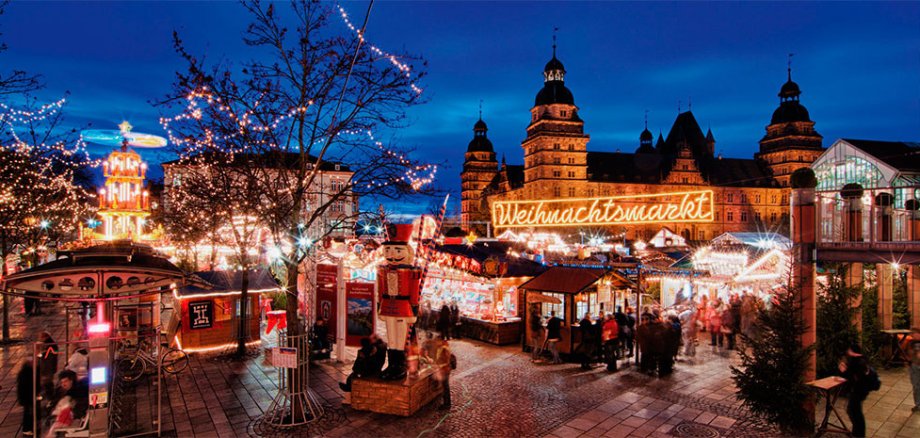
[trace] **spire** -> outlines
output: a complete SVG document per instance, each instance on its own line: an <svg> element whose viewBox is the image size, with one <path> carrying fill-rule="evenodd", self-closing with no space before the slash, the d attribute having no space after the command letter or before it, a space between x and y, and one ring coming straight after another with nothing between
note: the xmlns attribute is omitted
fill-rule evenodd
<svg viewBox="0 0 920 438"><path fill-rule="evenodd" d="M553 38L552 36L553 42L552 48L553 50L553 58L557 57L556 56L557 40L557 32L559 31L559 27L554 27L553 34Z"/></svg>
<svg viewBox="0 0 920 438"><path fill-rule="evenodd" d="M648 126L648 116L649 110L646 109L645 111L644 126L645 130L647 130Z"/></svg>
<svg viewBox="0 0 920 438"><path fill-rule="evenodd" d="M480 99L479 104L479 119L481 122L482 118L482 107L483 101L484 100Z"/></svg>
<svg viewBox="0 0 920 438"><path fill-rule="evenodd" d="M501 168L503 171L506 167L506 160L504 152L502 155L501 162Z"/></svg>
<svg viewBox="0 0 920 438"><path fill-rule="evenodd" d="M794 53L790 53L788 54L787 67L787 80L791 82L792 81L791 76L791 66L792 58L794 55Z"/></svg>

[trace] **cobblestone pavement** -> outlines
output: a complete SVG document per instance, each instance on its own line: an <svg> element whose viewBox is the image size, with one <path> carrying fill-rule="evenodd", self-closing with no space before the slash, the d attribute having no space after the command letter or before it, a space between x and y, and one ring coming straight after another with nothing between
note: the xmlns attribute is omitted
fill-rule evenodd
<svg viewBox="0 0 920 438"><path fill-rule="evenodd" d="M436 410L434 402L410 419L362 412L341 405L342 394L337 385L350 370L350 363L321 362L311 369L311 386L327 407L327 418L315 426L288 431L274 431L261 424L260 417L268 408L277 388L277 373L257 355L246 361L233 361L217 356L193 356L188 371L164 379L164 407L161 420L165 436L194 437L292 436L369 437L471 436L640 437L743 437L776 436L779 432L747 412L735 397L728 368L735 358L702 347L693 362L678 362L673 375L664 379L649 377L628 368L612 374L600 367L585 372L575 364L552 365L531 363L529 354L522 353L519 346L497 347L478 342L461 340L450 342L460 362L452 377L453 410L446 412ZM883 383L882 390L871 395L865 404L870 437L920 437L920 414L911 414L912 399L906 369L880 370ZM31 350L24 345L0 347L0 437L20 437L21 408L15 402L15 374ZM47 315L25 319L19 314L13 315L13 337L34 340L39 330L50 330L57 340L63 340L63 317L58 305L46 305ZM155 418L150 400L156 389L150 377L147 384L128 389L133 418ZM149 422L139 421L136 430L154 430Z"/></svg>

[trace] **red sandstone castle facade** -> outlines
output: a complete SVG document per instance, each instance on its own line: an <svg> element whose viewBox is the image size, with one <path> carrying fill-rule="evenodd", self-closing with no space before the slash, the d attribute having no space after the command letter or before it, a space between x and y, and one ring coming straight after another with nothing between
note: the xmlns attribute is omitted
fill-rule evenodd
<svg viewBox="0 0 920 438"><path fill-rule="evenodd" d="M483 119L474 124L474 137L468 146L461 175L462 187L461 216L464 228L481 232L487 222L495 223L491 208L496 204L519 201L583 199L696 191L712 191L712 213L706 221L661 222L607 226L612 234L626 229L629 239L646 239L666 225L690 240L707 240L729 231L781 230L788 221L789 176L797 169L809 166L822 152L822 136L816 132L807 110L799 101L800 89L790 76L779 92L780 106L775 111L753 159L725 158L714 154L715 140L711 130L704 134L691 111L679 113L666 138L660 134L656 142L647 127L642 133L635 153L588 151L589 140L572 93L564 84L566 70L554 54L544 69L544 86L537 94L526 136L521 145L524 155L524 165L499 164Z"/></svg>

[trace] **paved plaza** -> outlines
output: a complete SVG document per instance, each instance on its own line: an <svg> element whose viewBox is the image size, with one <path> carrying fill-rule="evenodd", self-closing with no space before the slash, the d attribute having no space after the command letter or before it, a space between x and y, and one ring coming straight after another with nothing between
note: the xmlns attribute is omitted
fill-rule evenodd
<svg viewBox="0 0 920 438"><path fill-rule="evenodd" d="M326 405L328 417L315 426L289 431L270 430L259 420L277 390L277 372L256 355L245 361L233 361L219 355L193 356L190 368L179 375L166 377L162 425L165 436L194 437L290 436L371 437L469 436L644 437L736 437L777 436L777 430L747 412L735 397L728 367L737 359L702 348L693 362L679 362L673 375L664 379L652 378L628 368L612 374L600 367L585 372L576 364L551 365L531 363L529 354L522 353L519 346L497 347L478 342L461 340L450 342L460 363L452 378L453 409L448 412L436 410L434 402L410 419L356 411L341 405L342 394L337 385L349 371L350 363L320 362L311 369L311 386ZM865 405L870 437L920 437L920 414L911 414L912 397L906 369L881 370L882 390L871 394ZM15 399L15 375L30 350L24 345L0 348L0 437L19 437L22 412ZM64 338L63 318L58 305L45 305L46 315L24 320L21 315L13 315L13 337L33 340L41 329L49 329L58 341ZM144 382L121 395L130 400L128 418L140 423L149 423L155 416L150 400L156 392L149 376Z"/></svg>

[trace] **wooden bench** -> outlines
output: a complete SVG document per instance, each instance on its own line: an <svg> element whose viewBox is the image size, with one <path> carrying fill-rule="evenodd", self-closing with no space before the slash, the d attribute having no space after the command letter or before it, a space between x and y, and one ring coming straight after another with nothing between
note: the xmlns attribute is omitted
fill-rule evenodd
<svg viewBox="0 0 920 438"><path fill-rule="evenodd" d="M424 369L418 377L395 381L387 381L377 378L354 378L352 382L351 405L353 409L408 417L412 415L423 407L443 394L443 385L435 379L431 369Z"/></svg>

